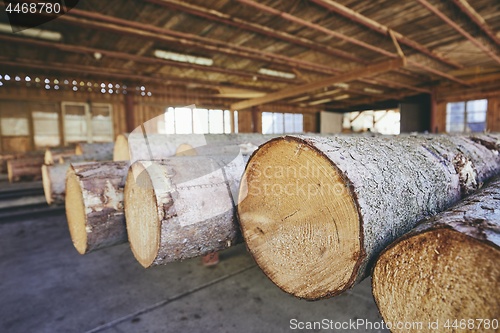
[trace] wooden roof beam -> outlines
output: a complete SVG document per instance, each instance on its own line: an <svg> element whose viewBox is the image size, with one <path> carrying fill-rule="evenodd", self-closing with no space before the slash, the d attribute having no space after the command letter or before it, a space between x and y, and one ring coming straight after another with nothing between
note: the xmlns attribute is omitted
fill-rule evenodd
<svg viewBox="0 0 500 333"><path fill-rule="evenodd" d="M490 37L492 41L494 41L498 45L500 45L500 40L489 26L483 17L478 13L475 10L466 0L453 0L456 6L460 8L476 25L480 27L482 31Z"/></svg>
<svg viewBox="0 0 500 333"><path fill-rule="evenodd" d="M332 67L266 52L245 47L231 45L223 42L210 39L191 34L177 32L167 29L144 24L140 24L117 18L95 13L74 9L67 14L59 17L58 20L62 20L68 23L80 26L88 27L143 38L147 38L169 43L176 43L208 51L239 57L268 62L274 62L289 66L323 74L339 74L340 71ZM70 14L75 14L92 19L90 20L74 17ZM398 83L394 82L394 85L404 87ZM420 88L415 88L415 91L420 91ZM366 82L361 77L360 81ZM105 22L97 22L102 19ZM244 52L239 51L243 48Z"/></svg>
<svg viewBox="0 0 500 333"><path fill-rule="evenodd" d="M252 7L262 11L282 18L286 20L323 33L334 38L338 38L342 40L370 50L372 51L391 58L398 58L399 55L381 48L356 39L338 32L326 28L320 25L304 20L300 18L256 2L252 0L235 0L238 2ZM464 81L457 79L450 75L436 69L421 64L417 64L420 68L453 81L463 84ZM416 64L415 61L408 60L408 64ZM421 2L425 0L417 0Z"/></svg>
<svg viewBox="0 0 500 333"><path fill-rule="evenodd" d="M447 58L440 54L430 50L426 47L400 33L393 30L388 27L377 22L335 1L329 0L311 0L315 3L329 10L345 17L383 35L388 36L390 31L392 31L396 39L401 43L436 60L455 68L463 68L462 65L452 60Z"/></svg>
<svg viewBox="0 0 500 333"><path fill-rule="evenodd" d="M87 47L60 43L37 40L25 37L16 37L0 34L0 41L3 41L28 45L33 45L39 47L44 47L72 53L85 54L89 54L100 53L105 56L112 58L131 61L138 63L167 66L180 67L199 70L206 72L211 72L231 75L251 78L255 77L260 80L284 83L294 83L291 79L268 76L252 72L238 70L234 70L213 66L206 66L189 63L185 63L167 60L135 55L127 53Z"/></svg>
<svg viewBox="0 0 500 333"><path fill-rule="evenodd" d="M433 13L463 36L473 44L480 49L498 63L500 64L500 56L496 52L492 50L470 34L461 27L442 12L437 8L431 4L426 0L417 0L419 3Z"/></svg>
<svg viewBox="0 0 500 333"><path fill-rule="evenodd" d="M397 59L374 64L332 77L303 85L294 87L271 93L261 97L238 102L231 105L231 110L243 110L255 106L273 102L285 99L330 86L336 83L347 82L357 80L362 77L368 77L393 70L400 68L403 64L403 59Z"/></svg>
<svg viewBox="0 0 500 333"><path fill-rule="evenodd" d="M203 7L176 0L145 0L148 2L164 7L177 10L196 16L227 25L253 32L307 48L347 60L365 64L368 62L350 53L339 50L323 45L314 42L308 39L297 36L295 36L285 32L275 30L265 26L243 20L212 9L208 9Z"/></svg>

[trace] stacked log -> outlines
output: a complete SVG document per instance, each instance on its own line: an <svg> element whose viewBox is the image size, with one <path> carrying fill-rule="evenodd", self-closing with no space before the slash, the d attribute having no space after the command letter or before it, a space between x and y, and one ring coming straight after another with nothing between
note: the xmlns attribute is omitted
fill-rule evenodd
<svg viewBox="0 0 500 333"><path fill-rule="evenodd" d="M44 156L44 164L47 165L52 165L58 163L60 163L60 160L74 155L76 154L75 149L76 148L62 148L56 149L52 148L50 149L46 149Z"/></svg>
<svg viewBox="0 0 500 333"><path fill-rule="evenodd" d="M445 136L404 137L398 138L324 137L288 136L274 139L261 146L251 158L245 170L240 186L238 210L242 232L249 251L265 274L284 291L301 298L313 300L333 296L341 293L366 277L379 253L396 238L411 230L420 219L442 211L476 189L492 175L500 172L500 158L497 146L484 145L467 137Z"/></svg>
<svg viewBox="0 0 500 333"><path fill-rule="evenodd" d="M75 149L75 155L84 155L88 156L92 160L102 160L100 161L109 160L113 160L113 155L114 143L78 143Z"/></svg>
<svg viewBox="0 0 500 333"><path fill-rule="evenodd" d="M13 153L6 153L0 154L0 173L7 173L7 162L10 160L18 159L22 158L26 158L43 156L44 152L40 151L32 151L30 152L25 152L19 153L21 152Z"/></svg>
<svg viewBox="0 0 500 333"><path fill-rule="evenodd" d="M34 157L28 157L15 159L11 159L7 161L7 168L8 178L9 182L17 182L23 180L30 180L30 181L42 179L41 167L44 161L44 156L36 156Z"/></svg>
<svg viewBox="0 0 500 333"><path fill-rule="evenodd" d="M241 238L237 223L235 206L238 186L246 161L242 156L220 155L218 156L178 156L156 161L138 161L131 165L125 185L125 213L130 245L136 259L145 267L149 267L170 262L204 255L224 249L239 242Z"/></svg>
<svg viewBox="0 0 500 333"><path fill-rule="evenodd" d="M66 214L71 237L75 247L80 254L85 254L92 251L126 242L127 237L123 209L123 191L128 168L128 162L111 162L94 162L74 163L68 171L66 179Z"/></svg>
<svg viewBox="0 0 500 333"><path fill-rule="evenodd" d="M409 329L403 326L390 328L392 332L428 332L464 330L479 332L492 330L497 331L499 327L500 303L498 296L500 285L500 177L485 188L449 209L431 218L426 219L408 234L397 240L382 252L375 265L372 279L373 293L380 311L386 323L405 323L420 322L424 324L418 329Z"/></svg>

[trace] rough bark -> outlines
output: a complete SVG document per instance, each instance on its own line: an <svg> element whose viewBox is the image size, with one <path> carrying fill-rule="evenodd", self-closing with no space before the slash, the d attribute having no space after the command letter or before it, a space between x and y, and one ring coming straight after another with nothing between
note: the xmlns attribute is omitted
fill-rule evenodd
<svg viewBox="0 0 500 333"><path fill-rule="evenodd" d="M500 288L500 178L497 178L486 187L447 210L433 217L424 220L413 230L393 243L381 253L374 268L372 280L373 293L381 314L386 322L424 322L423 329L392 329L392 332L426 332L449 331L443 327L447 320L451 323L455 319L498 319L500 314L500 300L497 295ZM480 332L487 331L485 326L474 320L468 331ZM438 321L441 326L430 329L428 323Z"/></svg>
<svg viewBox="0 0 500 333"><path fill-rule="evenodd" d="M38 156L36 157L30 157L26 158L12 159L7 161L7 170L9 182L17 182L23 180L41 180L42 178L41 166L43 165L44 160L43 156Z"/></svg>
<svg viewBox="0 0 500 333"><path fill-rule="evenodd" d="M238 209L243 235L250 251L259 265L272 281L284 290L300 298L317 299L333 296L341 293L366 277L377 255L396 238L411 230L420 219L443 210L477 188L484 180L500 171L500 157L496 148L491 149L466 137L450 136L430 136L385 138L335 137L311 137L299 136L274 139L263 145L254 153L247 166L241 183Z"/></svg>
<svg viewBox="0 0 500 333"><path fill-rule="evenodd" d="M67 163L50 165L42 165L42 180L44 192L46 200L49 205L60 205L64 204L65 198L65 190L66 176L67 172L70 167L70 163L68 161Z"/></svg>
<svg viewBox="0 0 500 333"><path fill-rule="evenodd" d="M84 254L92 251L126 242L127 238L123 208L123 191L128 168L128 162L90 162L72 164L67 174L66 187L66 215L73 244L79 253Z"/></svg>
<svg viewBox="0 0 500 333"><path fill-rule="evenodd" d="M44 152L40 151L31 151L33 152L15 153L8 153L0 154L0 173L7 173L7 162L10 160L25 158L36 157L43 156Z"/></svg>
<svg viewBox="0 0 500 333"><path fill-rule="evenodd" d="M115 142L115 146L113 154L113 160L117 161L122 160L130 160L132 163L139 160L155 160L176 155L180 146L184 149L195 149L197 155L220 155L229 154L235 152L235 156L239 153L238 146L241 146L242 151L246 151L249 146L257 146L276 136L274 135L250 134L177 134L173 135L161 134L148 134L145 138L142 133L136 133L124 134L118 136Z"/></svg>
<svg viewBox="0 0 500 333"><path fill-rule="evenodd" d="M76 155L81 155L94 156L94 159L100 161L109 160L113 160L113 155L114 143L80 143L76 145L75 151Z"/></svg>
<svg viewBox="0 0 500 333"><path fill-rule="evenodd" d="M53 149L46 149L44 156L44 164L47 165L52 165L58 163L60 163L60 159L62 159L75 155L75 148L61 148L57 149L51 148Z"/></svg>
<svg viewBox="0 0 500 333"><path fill-rule="evenodd" d="M131 165L127 178L125 189L125 212L130 244L135 257L144 267L148 267L207 254L227 248L241 240L236 218L235 204L239 182L247 159L241 155L236 156L177 156L158 161L139 161Z"/></svg>

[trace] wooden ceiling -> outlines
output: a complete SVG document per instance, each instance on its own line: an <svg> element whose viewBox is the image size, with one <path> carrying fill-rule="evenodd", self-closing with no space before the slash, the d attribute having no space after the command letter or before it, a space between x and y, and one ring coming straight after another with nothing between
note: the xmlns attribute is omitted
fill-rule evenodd
<svg viewBox="0 0 500 333"><path fill-rule="evenodd" d="M272 110L271 103L280 103L307 110L338 110L388 100L399 100L407 96L443 90L464 91L468 89L500 90L500 0L411 0L404 1L384 0L257 0L191 0L187 1L173 0L113 1L85 0L68 13L44 25L40 29L61 32L62 40L56 42L27 37L18 34L0 33L0 68L3 73L13 73L68 76L98 82L107 79L133 86L148 85L148 90L158 95L174 87L180 87L193 96L206 96L225 100L234 110L256 106ZM214 64L207 66L155 58L155 49L212 59ZM291 78L269 76L258 72L263 68L293 74ZM7 18L0 16L0 22L7 23Z"/></svg>

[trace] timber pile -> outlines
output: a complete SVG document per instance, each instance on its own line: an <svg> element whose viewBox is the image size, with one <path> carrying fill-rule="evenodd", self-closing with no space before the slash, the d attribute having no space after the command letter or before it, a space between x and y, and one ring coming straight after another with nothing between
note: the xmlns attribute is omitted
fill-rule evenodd
<svg viewBox="0 0 500 333"><path fill-rule="evenodd" d="M341 293L366 277L379 253L396 238L409 231L423 218L444 210L479 187L482 182L500 171L500 157L497 145L484 144L467 137L451 136L432 136L389 138L287 136L274 139L259 147L247 164L240 187L238 210L242 232L249 250L264 273L281 289L298 297L312 300L333 296ZM497 138L484 136L488 142L497 142Z"/></svg>
<svg viewBox="0 0 500 333"><path fill-rule="evenodd" d="M113 160L113 155L114 143L78 143L75 149L75 155L85 155L92 160L102 160L100 161L109 160Z"/></svg>
<svg viewBox="0 0 500 333"><path fill-rule="evenodd" d="M15 159L11 159L7 161L7 168L8 178L9 182L17 182L23 180L30 180L30 181L42 179L41 167L44 161L44 156L36 156L34 157L27 157Z"/></svg>
<svg viewBox="0 0 500 333"><path fill-rule="evenodd" d="M58 163L60 163L60 160L74 155L76 154L75 149L76 148L60 148L56 149L52 148L50 149L46 149L44 156L44 164L47 165L52 165Z"/></svg>
<svg viewBox="0 0 500 333"><path fill-rule="evenodd" d="M0 154L0 173L7 173L7 162L10 160L25 158L36 157L43 156L44 152L40 151L31 151L33 152L13 153L8 153Z"/></svg>
<svg viewBox="0 0 500 333"><path fill-rule="evenodd" d="M192 155L232 154L237 155L241 149L244 154L248 151L248 146L257 146L276 136L274 135L250 134L177 134L173 135L161 134L147 134L146 138L142 133L135 133L118 135L114 145L113 158L114 161L130 160L132 163L139 160L153 160L176 155L179 151L196 150L192 153L187 154Z"/></svg>
<svg viewBox="0 0 500 333"><path fill-rule="evenodd" d="M220 155L218 156L178 156L156 161L138 161L130 166L125 187L125 213L130 245L136 259L145 267L149 267L174 261L204 255L224 249L241 241L240 234L236 219L235 205L239 182L247 160L241 156Z"/></svg>
<svg viewBox="0 0 500 333"><path fill-rule="evenodd" d="M399 239L384 250L378 259L373 272L372 283L375 300L386 323L409 322L423 322L423 328L412 332L422 332L451 331L454 319L458 320L455 327L462 325L461 320L465 318L465 329L472 331L496 331L498 320L494 328L491 319L498 319L500 314L500 300L498 296L500 285L500 177L485 188L444 212L425 220L408 234ZM439 321L439 326L429 327L427 323ZM411 330L392 329L391 332L410 332ZM483 319L482 323L475 319ZM443 328L448 323L448 329Z"/></svg>
<svg viewBox="0 0 500 333"><path fill-rule="evenodd" d="M127 237L123 209L123 190L128 168L128 162L88 162L86 163L76 163L71 165L66 178L66 214L71 237L75 247L80 254L84 254L99 249L127 242Z"/></svg>

